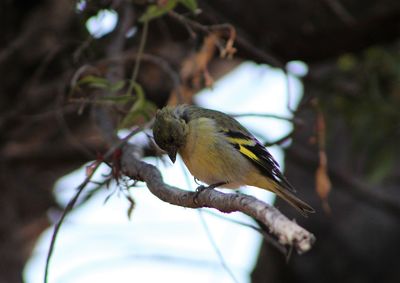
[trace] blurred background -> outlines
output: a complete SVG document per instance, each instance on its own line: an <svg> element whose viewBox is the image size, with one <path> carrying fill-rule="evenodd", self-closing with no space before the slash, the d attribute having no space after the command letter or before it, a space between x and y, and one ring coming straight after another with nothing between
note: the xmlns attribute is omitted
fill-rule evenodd
<svg viewBox="0 0 400 283"><path fill-rule="evenodd" d="M255 224L243 214L224 215L214 210L195 210L172 206L159 200L147 190L146 185L123 178L117 184L107 165L102 165L61 228L50 267L49 282L188 282L393 282L400 282L400 272L398 268L400 204L400 5L399 1L323 0L310 2L287 0L226 1L222 0L104 1L41 0L31 2L7 0L0 3L0 168L0 282L42 282L46 257L54 225L95 161L100 160L110 146L110 132L104 131L104 124L111 125L122 138L138 125L142 125L154 115L156 109L168 104L191 103L236 115L270 150L301 197L316 209L318 213L305 218L271 194L250 188L243 191L275 204L283 213L313 233L318 240L310 251L302 255L292 254L289 260L246 224ZM142 149L144 161L157 165L168 184L191 190L197 187L181 162L171 165L152 144L150 129L129 140Z"/></svg>

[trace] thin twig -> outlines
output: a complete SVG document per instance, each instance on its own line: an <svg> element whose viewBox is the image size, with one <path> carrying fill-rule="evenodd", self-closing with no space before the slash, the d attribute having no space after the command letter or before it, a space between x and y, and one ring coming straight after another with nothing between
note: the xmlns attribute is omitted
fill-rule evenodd
<svg viewBox="0 0 400 283"><path fill-rule="evenodd" d="M29 28L25 28L22 33L12 40L9 43L4 49L0 50L0 64L1 64L7 59L11 58L11 55L16 51L22 47L29 39L35 36L36 36L36 31L34 25L29 25L28 24Z"/></svg>
<svg viewBox="0 0 400 283"><path fill-rule="evenodd" d="M209 227L206 222L202 214L202 210L198 210L198 213L204 229L207 235L208 239L217 255L222 266L231 277L232 278L234 282L238 283L238 282L232 271L226 263L226 262L210 231ZM180 162L181 167L183 172L184 172L184 176L187 186L190 186L189 176L188 175L186 170L185 170L183 162Z"/></svg>
<svg viewBox="0 0 400 283"><path fill-rule="evenodd" d="M170 10L169 15L172 17L185 24L187 24L193 28L194 28L203 32L208 33L212 31L217 31L226 29L230 30L235 28L230 24L224 23L226 24L219 24L211 25L207 26L199 23L188 18L183 15L180 14Z"/></svg>
<svg viewBox="0 0 400 283"><path fill-rule="evenodd" d="M264 145L265 146L267 147L275 145L280 145L292 137L294 133L294 131L292 131L290 132L286 135L272 142L265 142Z"/></svg>
<svg viewBox="0 0 400 283"><path fill-rule="evenodd" d="M287 104L287 108L289 112L293 114L295 112L294 109L291 108L292 96L290 80L290 74L286 68L282 68L282 69L284 73L286 85Z"/></svg>
<svg viewBox="0 0 400 283"><path fill-rule="evenodd" d="M74 63L80 62L79 61L79 60L84 51L89 48L92 43L95 39L96 38L91 35L93 34L89 34L86 38L75 50L72 55L72 59Z"/></svg>
<svg viewBox="0 0 400 283"><path fill-rule="evenodd" d="M184 101L181 86L181 80L179 75L177 71L175 71L169 63L169 62L164 59L164 58L151 54L142 53L142 60L150 62L160 67L170 78L174 86L174 89L176 93L178 102L181 103Z"/></svg>
<svg viewBox="0 0 400 283"><path fill-rule="evenodd" d="M87 157L92 159L94 155L90 148L87 148L74 134L68 125L67 121L66 120L64 111L58 111L55 113L55 117L58 123L58 125L60 129L64 135L66 140L78 150L82 153ZM65 97L61 95L59 95L56 100L54 109L61 108L65 101Z"/></svg>
<svg viewBox="0 0 400 283"><path fill-rule="evenodd" d="M232 271L226 263L226 262L220 250L213 237L205 220L201 210L198 210L198 212L200 219L208 238L222 265L225 270L227 271L229 275L235 283L239 283L239 282Z"/></svg>
<svg viewBox="0 0 400 283"><path fill-rule="evenodd" d="M251 54L251 56L264 63L270 64L272 66L280 68L283 70L286 68L282 60L277 57L270 52L267 52L267 48L265 47L262 49L256 46L250 42L250 40L245 37L245 32L241 31L239 27L236 27L237 34L236 38L236 42L242 51L244 50ZM223 22L229 22L229 19L224 16L221 12L216 10L212 7L205 2L207 1L202 1L202 8L204 8L205 13L203 15L208 17L210 21L215 21L215 17L216 18Z"/></svg>
<svg viewBox="0 0 400 283"><path fill-rule="evenodd" d="M147 38L148 31L149 21L145 21L143 27L142 34L139 47L137 56L136 60L132 74L131 79L131 83L128 90L128 93L132 93L133 87L133 82L136 82L139 71L141 60Z"/></svg>
<svg viewBox="0 0 400 283"><path fill-rule="evenodd" d="M49 248L46 259L45 270L44 279L44 283L48 283L48 274L50 265L50 261L54 250L55 243L58 233L65 218L68 213L70 212L77 201L79 197L83 190L90 181L92 177L102 162L98 162L91 172L79 186L78 185L77 191L74 197L69 201L62 214L59 220L56 224L53 231Z"/></svg>
<svg viewBox="0 0 400 283"><path fill-rule="evenodd" d="M332 11L342 22L349 26L353 26L356 22L356 20L354 18L346 8L337 0L322 0Z"/></svg>
<svg viewBox="0 0 400 283"><path fill-rule="evenodd" d="M214 44L219 48L221 57L224 58L226 57L231 58L236 51L236 50L233 46L233 44L236 39L236 30L234 26L228 23L209 25L203 25L184 16L173 11L169 11L169 15L183 24L186 28L191 27L200 31L204 33L209 34L215 32L229 31L227 43L223 47L218 41Z"/></svg>
<svg viewBox="0 0 400 283"><path fill-rule="evenodd" d="M247 223L234 219L225 217L220 214L215 213L208 210L204 210L204 212L213 216L235 224L247 227L252 229L260 233L265 241L275 247L280 252L285 255L287 254L287 249L283 246L278 243L267 231L261 228L251 224Z"/></svg>
<svg viewBox="0 0 400 283"><path fill-rule="evenodd" d="M181 81L180 77L178 73L171 65L167 60L159 56L153 54L143 53L141 55L141 60L144 61L149 62L158 66L168 75L172 82L176 91L178 98L179 102L183 101L183 96L182 91L180 87ZM96 65L107 64L120 61L125 62L133 60L133 61L137 61L140 53L125 52L121 54L110 58L106 58L98 61L94 64Z"/></svg>
<svg viewBox="0 0 400 283"><path fill-rule="evenodd" d="M231 116L236 117L257 117L270 118L287 121L298 125L303 124L304 124L303 120L300 119L295 117L287 117L274 114L262 113L244 113L240 114L230 114Z"/></svg>
<svg viewBox="0 0 400 283"><path fill-rule="evenodd" d="M77 191L73 198L69 201L62 214L60 218L56 224L53 231L49 248L46 259L44 279L44 283L48 283L48 276L51 258L53 253L56 240L59 231L64 220L66 216L72 209L76 203L80 195L84 189L91 181L91 179L96 171L99 167L102 162L97 162L83 182L78 186ZM134 130L128 135L118 143L111 147L104 156L104 161L110 158L116 149L120 148L122 146L134 135L143 130L139 127ZM150 124L146 124L147 127Z"/></svg>

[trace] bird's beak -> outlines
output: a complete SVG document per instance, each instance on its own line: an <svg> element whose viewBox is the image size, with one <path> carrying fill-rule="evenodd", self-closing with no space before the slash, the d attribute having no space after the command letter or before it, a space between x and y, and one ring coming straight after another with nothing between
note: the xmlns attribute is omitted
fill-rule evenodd
<svg viewBox="0 0 400 283"><path fill-rule="evenodd" d="M173 164L174 162L175 164L176 159L177 151L175 150L171 151L169 151L168 154L169 157Z"/></svg>

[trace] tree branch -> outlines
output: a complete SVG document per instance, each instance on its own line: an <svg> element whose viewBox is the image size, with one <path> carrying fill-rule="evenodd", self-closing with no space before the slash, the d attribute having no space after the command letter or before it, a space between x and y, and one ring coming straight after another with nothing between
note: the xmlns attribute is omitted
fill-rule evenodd
<svg viewBox="0 0 400 283"><path fill-rule="evenodd" d="M141 161L137 158L139 157L133 146L128 144L123 147L123 152L121 162L121 169L123 173L133 179L145 182L152 193L160 199L171 204L189 208L198 208L205 207L214 208L222 212L227 213L238 211L242 212L262 222L269 228L271 233L276 236L280 244L285 245L293 246L300 254L310 250L315 240L314 235L287 218L277 209L251 196L238 193L224 193L210 189L203 191L196 196L196 192L187 191L165 184L159 170L154 166Z"/></svg>

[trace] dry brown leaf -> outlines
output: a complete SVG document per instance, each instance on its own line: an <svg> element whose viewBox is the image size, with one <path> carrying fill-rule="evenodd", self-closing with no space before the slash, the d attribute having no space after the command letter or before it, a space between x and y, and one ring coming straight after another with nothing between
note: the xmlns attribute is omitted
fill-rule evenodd
<svg viewBox="0 0 400 283"><path fill-rule="evenodd" d="M200 90L205 87L211 88L214 84L214 80L208 70L208 65L214 57L217 47L220 46L220 57L225 58L232 58L237 49L233 47L236 36L236 31L232 26L229 30L229 37L226 42L225 46L221 47L220 41L222 37L225 37L222 32L217 30L209 33L204 39L202 46L199 51L187 57L183 62L180 73L181 83L182 81L180 88L172 91L168 105L176 105L180 103L191 103L194 95Z"/></svg>
<svg viewBox="0 0 400 283"><path fill-rule="evenodd" d="M331 190L331 182L329 176L328 177L327 162L326 154L324 151L320 151L319 154L320 158L320 162L318 167L316 171L315 179L316 183L316 191L322 202L323 207L326 213L330 213L330 207L328 201L328 197Z"/></svg>
<svg viewBox="0 0 400 283"><path fill-rule="evenodd" d="M325 149L326 137L326 126L324 117L322 111L318 108L318 104L316 104L317 110L317 119L316 123L317 139L319 150L319 165L316 171L316 191L322 202L323 208L326 213L330 214L331 210L328 201L328 197L331 190L331 183L330 179L328 175L328 164L327 157Z"/></svg>
<svg viewBox="0 0 400 283"><path fill-rule="evenodd" d="M228 39L224 48L224 49L221 50L220 55L221 58L225 58L232 59L234 54L238 51L237 50L235 47L233 47L235 41L236 35L236 31L232 26L230 29L230 35Z"/></svg>
<svg viewBox="0 0 400 283"><path fill-rule="evenodd" d="M214 81L208 71L207 66L214 56L216 51L216 45L219 39L218 33L211 33L206 36L199 51L187 57L183 62L180 73L181 81L181 86L179 90L174 90L168 103L170 105L175 105L179 103L191 103L193 95L204 87L211 87ZM178 101L177 91L179 91L183 101Z"/></svg>
<svg viewBox="0 0 400 283"><path fill-rule="evenodd" d="M179 104L185 104L183 103L190 104L191 104L193 95L195 94L192 89L182 84L178 87L178 89L173 90L170 96L170 98L167 104L173 106L175 106Z"/></svg>

